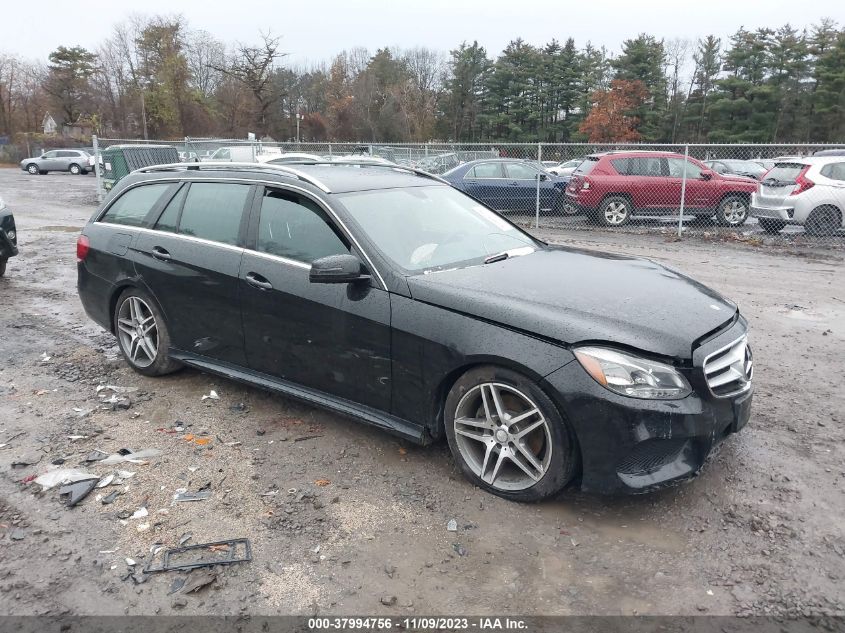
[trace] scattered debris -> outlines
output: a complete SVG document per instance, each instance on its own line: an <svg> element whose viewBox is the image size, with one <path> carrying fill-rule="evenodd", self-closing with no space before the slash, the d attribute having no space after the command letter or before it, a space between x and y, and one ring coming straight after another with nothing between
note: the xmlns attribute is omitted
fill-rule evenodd
<svg viewBox="0 0 845 633"><path fill-rule="evenodd" d="M114 502L121 493L119 490L116 490L101 499L101 504L108 505Z"/></svg>
<svg viewBox="0 0 845 633"><path fill-rule="evenodd" d="M41 455L36 453L28 453L26 454L22 454L14 458L11 463L11 468L22 468L40 463Z"/></svg>
<svg viewBox="0 0 845 633"><path fill-rule="evenodd" d="M206 543L185 546L164 551L161 561L161 565L157 567L152 567L154 558L150 560L143 572L148 573L185 569L192 569L204 567L209 567L220 564L231 564L241 562L247 562L252 560L251 545L248 539L242 538ZM180 563L179 558L188 558Z"/></svg>
<svg viewBox="0 0 845 633"><path fill-rule="evenodd" d="M203 395L201 399L203 401L207 399L210 399L215 400L219 399L219 396L215 390L211 390L209 394Z"/></svg>
<svg viewBox="0 0 845 633"><path fill-rule="evenodd" d="M42 363L46 363L50 361L51 360L51 356L50 356L45 352L43 352L40 360Z"/></svg>
<svg viewBox="0 0 845 633"><path fill-rule="evenodd" d="M450 519L447 524L447 531L453 532L457 532L458 528L457 520L455 519Z"/></svg>
<svg viewBox="0 0 845 633"><path fill-rule="evenodd" d="M249 409L245 403L240 402L230 406L229 409L234 412L239 413L245 413L249 411Z"/></svg>
<svg viewBox="0 0 845 633"><path fill-rule="evenodd" d="M380 603L385 606L394 606L397 601L397 597L394 595L383 595L380 599Z"/></svg>
<svg viewBox="0 0 845 633"><path fill-rule="evenodd" d="M315 479L315 484L320 487L324 487L330 485L331 481L327 479L317 479L316 481Z"/></svg>
<svg viewBox="0 0 845 633"><path fill-rule="evenodd" d="M455 543L454 545L453 543L453 549L458 555L462 557L467 555L466 554L468 553L466 549L459 543Z"/></svg>
<svg viewBox="0 0 845 633"><path fill-rule="evenodd" d="M100 479L96 475L75 469L68 469L59 468L50 470L43 474L35 477L34 482L42 486L43 492L61 484L69 484L75 482L86 480L96 480Z"/></svg>
<svg viewBox="0 0 845 633"><path fill-rule="evenodd" d="M148 523L144 523L136 526L136 530L139 532L144 532L149 530L150 528L150 524Z"/></svg>
<svg viewBox="0 0 845 633"><path fill-rule="evenodd" d="M183 488L176 490L172 500L175 502L181 502L202 501L208 499L211 495L211 490L200 490L196 492L190 492Z"/></svg>
<svg viewBox="0 0 845 633"><path fill-rule="evenodd" d="M297 437L293 439L294 442L298 442L319 438L324 436L321 434L315 434L313 435L309 435Z"/></svg>
<svg viewBox="0 0 845 633"><path fill-rule="evenodd" d="M83 463L88 463L101 461L109 457L108 453L96 449L89 453L87 457L83 461Z"/></svg>
<svg viewBox="0 0 845 633"><path fill-rule="evenodd" d="M59 498L67 496L65 503L67 507L72 507L76 505L90 493L96 486L98 479L94 478L92 479L82 480L66 485L59 489Z"/></svg>
<svg viewBox="0 0 845 633"><path fill-rule="evenodd" d="M203 588L212 583L217 579L217 575L215 572L204 570L206 571L195 571L191 573L184 585L180 593L186 594L198 591Z"/></svg>
<svg viewBox="0 0 845 633"><path fill-rule="evenodd" d="M178 577L173 580L167 595L171 595L177 592L184 586L187 579L182 577Z"/></svg>
<svg viewBox="0 0 845 633"><path fill-rule="evenodd" d="M179 542L179 546L183 546L192 538L192 534L190 533L185 533L180 537Z"/></svg>
<svg viewBox="0 0 845 633"><path fill-rule="evenodd" d="M104 465L111 465L125 462L141 464L145 462L148 458L155 457L161 454L161 451L157 449L144 449L136 451L132 451L129 449L121 449L125 452L120 452L110 455L99 462Z"/></svg>
<svg viewBox="0 0 845 633"><path fill-rule="evenodd" d="M131 519L143 518L148 516L150 514L149 513L146 507L141 507L131 515Z"/></svg>
<svg viewBox="0 0 845 633"><path fill-rule="evenodd" d="M25 539L26 533L23 529L19 528L15 528L10 532L10 537L12 540L19 541Z"/></svg>

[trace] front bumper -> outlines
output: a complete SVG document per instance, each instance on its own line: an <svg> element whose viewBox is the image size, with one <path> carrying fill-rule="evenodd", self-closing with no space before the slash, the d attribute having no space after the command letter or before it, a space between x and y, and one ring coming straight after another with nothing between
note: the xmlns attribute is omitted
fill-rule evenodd
<svg viewBox="0 0 845 633"><path fill-rule="evenodd" d="M7 211L0 211L0 257L7 258L18 255L16 228L13 216ZM14 232L15 238L11 238L9 234L10 231Z"/></svg>
<svg viewBox="0 0 845 633"><path fill-rule="evenodd" d="M718 398L710 393L701 370L701 363L706 355L739 338L745 331L745 321L742 320L697 350L694 356L694 368L685 373L695 393L681 400L642 400L618 395L597 384L583 369L577 361L573 361L546 378L559 402L559 406L573 429L581 452L582 467L581 490L606 493L641 493L694 477L699 473L716 446L728 436L741 430L749 421L752 398L752 388L734 397Z"/></svg>

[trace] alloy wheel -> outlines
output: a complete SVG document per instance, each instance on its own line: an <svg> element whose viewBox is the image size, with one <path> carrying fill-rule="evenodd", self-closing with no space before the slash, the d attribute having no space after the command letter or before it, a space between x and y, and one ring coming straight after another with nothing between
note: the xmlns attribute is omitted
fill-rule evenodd
<svg viewBox="0 0 845 633"><path fill-rule="evenodd" d="M33 164L30 164L27 169L28 173L35 175L39 171L37 166Z"/></svg>
<svg viewBox="0 0 845 633"><path fill-rule="evenodd" d="M494 488L507 491L517 491L529 488L541 480L548 470L552 455L552 439L548 421L538 406L526 394L506 384L489 382L475 386L462 397L457 406L454 421L455 438L459 453L475 475Z"/></svg>
<svg viewBox="0 0 845 633"><path fill-rule="evenodd" d="M628 216L628 209L626 203L619 201L615 201L607 204L604 209L604 217L608 224L615 225L620 225L624 223Z"/></svg>
<svg viewBox="0 0 845 633"><path fill-rule="evenodd" d="M155 318L148 304L142 299L136 296L130 296L125 299L121 305L118 314L118 335L122 349L133 364L140 367L149 367L155 361L158 351L158 330Z"/></svg>
<svg viewBox="0 0 845 633"><path fill-rule="evenodd" d="M743 202L733 199L724 204L722 211L725 223L731 226L742 224L746 218L747 212L747 207Z"/></svg>

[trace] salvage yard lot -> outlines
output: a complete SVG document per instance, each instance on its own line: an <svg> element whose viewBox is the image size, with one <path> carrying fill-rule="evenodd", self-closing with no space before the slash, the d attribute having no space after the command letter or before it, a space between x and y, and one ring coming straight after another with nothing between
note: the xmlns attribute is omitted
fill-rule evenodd
<svg viewBox="0 0 845 633"><path fill-rule="evenodd" d="M0 610L10 614L227 614L444 613L501 614L796 614L845 612L845 412L845 270L841 251L798 252L741 244L586 231L540 231L541 238L574 246L651 257L687 273L737 301L749 321L755 354L755 403L749 427L727 440L696 481L656 493L630 498L597 497L570 490L551 502L517 505L471 487L452 463L445 443L421 448L330 413L191 369L160 380L137 376L120 360L114 340L86 317L75 293L74 239L94 208L94 178L62 174L34 177L13 169L1 169L0 193L17 216L21 252L0 282L0 552ZM193 593L172 592L183 572L141 573L155 543L173 547L189 534L188 544L238 538L252 541L252 561L217 568L215 581ZM136 473L122 484L94 492L73 509L62 506L55 491L25 482L58 459L75 468L96 448L110 454L124 448L161 450L148 464L82 465L83 469L102 476L119 468ZM173 495L179 489L211 491L207 500L174 504ZM112 491L121 491L112 504L96 500ZM120 394L97 386L121 386ZM130 518L142 507L149 515Z"/></svg>

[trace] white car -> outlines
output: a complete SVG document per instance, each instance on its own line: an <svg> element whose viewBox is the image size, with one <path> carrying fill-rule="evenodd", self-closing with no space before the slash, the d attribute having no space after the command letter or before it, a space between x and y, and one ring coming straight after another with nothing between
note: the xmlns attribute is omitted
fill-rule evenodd
<svg viewBox="0 0 845 633"><path fill-rule="evenodd" d="M584 160L579 158L566 161L546 169L548 172L558 176L570 176L581 163Z"/></svg>
<svg viewBox="0 0 845 633"><path fill-rule="evenodd" d="M774 167L764 175L756 193L752 194L750 215L757 218L761 228L768 233L777 233L788 224L803 225L807 234L817 236L831 236L845 226L845 157L820 157L790 158L775 163Z"/></svg>
<svg viewBox="0 0 845 633"><path fill-rule="evenodd" d="M202 161L215 162L252 162L265 163L281 156L282 154L281 150L275 147L260 146L256 145L244 145L238 146L220 147L209 156Z"/></svg>

